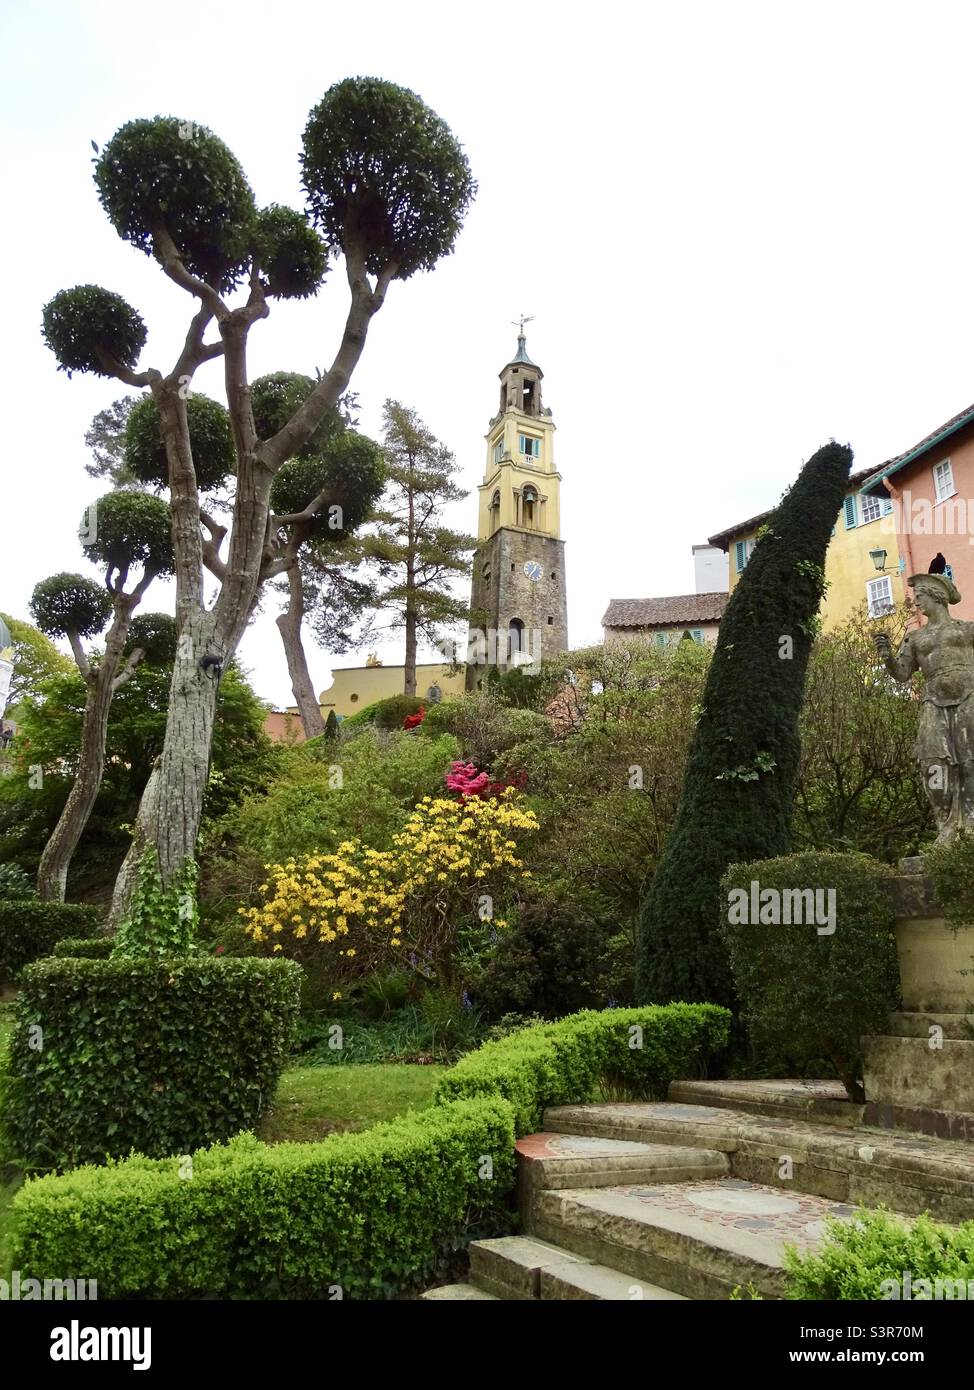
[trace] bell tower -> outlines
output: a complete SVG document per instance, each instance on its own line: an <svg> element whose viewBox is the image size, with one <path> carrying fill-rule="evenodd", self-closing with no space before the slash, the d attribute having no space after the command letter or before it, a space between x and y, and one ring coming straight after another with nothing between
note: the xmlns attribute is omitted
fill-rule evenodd
<svg viewBox="0 0 974 1390"><path fill-rule="evenodd" d="M567 612L564 547L560 534L560 475L555 467L553 441L555 427L550 410L542 402L543 370L528 357L522 321L515 354L500 372L499 410L489 423L484 481L479 488L478 546L474 556L467 675L468 690L480 687L490 666L524 665L536 670L537 661L567 649Z"/></svg>

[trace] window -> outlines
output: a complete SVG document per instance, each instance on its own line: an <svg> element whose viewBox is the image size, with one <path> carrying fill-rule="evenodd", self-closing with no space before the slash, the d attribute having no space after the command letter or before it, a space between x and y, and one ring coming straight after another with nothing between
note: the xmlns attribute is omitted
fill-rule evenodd
<svg viewBox="0 0 974 1390"><path fill-rule="evenodd" d="M533 458L540 458L540 439L522 434L519 434L519 448L522 455Z"/></svg>
<svg viewBox="0 0 974 1390"><path fill-rule="evenodd" d="M893 601L891 577L883 576L866 582L866 592L869 616L875 618L882 616L893 608Z"/></svg>
<svg viewBox="0 0 974 1390"><path fill-rule="evenodd" d="M553 626L553 616L548 616L547 621L547 625L552 626Z"/></svg>
<svg viewBox="0 0 974 1390"><path fill-rule="evenodd" d="M936 464L933 469L933 474L936 498L937 503L955 494L951 463L949 459Z"/></svg>
<svg viewBox="0 0 974 1390"><path fill-rule="evenodd" d="M754 548L755 539L744 541L738 541L735 545L735 554L736 572L739 573L743 571Z"/></svg>
<svg viewBox="0 0 974 1390"><path fill-rule="evenodd" d="M495 464L500 463L504 452L504 443L503 436L494 443L493 450L493 460Z"/></svg>
<svg viewBox="0 0 974 1390"><path fill-rule="evenodd" d="M654 635L655 644L661 647L666 646L668 641L667 634L664 632L659 632Z"/></svg>
<svg viewBox="0 0 974 1390"><path fill-rule="evenodd" d="M690 632L691 639L698 643L703 643L704 639L704 635L702 629L695 629Z"/></svg>
<svg viewBox="0 0 974 1390"><path fill-rule="evenodd" d="M881 499L875 497L863 495L861 498L861 523L865 525L880 518L884 513Z"/></svg>

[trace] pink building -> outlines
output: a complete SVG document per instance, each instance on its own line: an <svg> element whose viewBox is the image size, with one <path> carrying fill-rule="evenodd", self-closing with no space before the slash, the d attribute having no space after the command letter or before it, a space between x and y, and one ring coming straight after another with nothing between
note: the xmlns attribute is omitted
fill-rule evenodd
<svg viewBox="0 0 974 1390"><path fill-rule="evenodd" d="M905 576L928 571L938 554L944 556L963 601L950 610L953 617L974 621L974 406L970 406L905 452L889 461L865 480L860 490L863 497L891 498L892 512L880 524L895 531Z"/></svg>

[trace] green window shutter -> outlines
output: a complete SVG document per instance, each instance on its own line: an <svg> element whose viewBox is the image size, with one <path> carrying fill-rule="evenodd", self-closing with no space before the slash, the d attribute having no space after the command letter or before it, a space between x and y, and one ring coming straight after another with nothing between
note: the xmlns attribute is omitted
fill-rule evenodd
<svg viewBox="0 0 974 1390"><path fill-rule="evenodd" d="M882 515L888 515L892 510L892 501L888 496L883 499L882 506Z"/></svg>
<svg viewBox="0 0 974 1390"><path fill-rule="evenodd" d="M845 498L844 502L845 524L845 529L852 529L856 527L857 523L856 500L855 495L851 494Z"/></svg>
<svg viewBox="0 0 974 1390"><path fill-rule="evenodd" d="M702 629L695 629L691 631L691 636L694 641L698 643L702 643L704 639Z"/></svg>
<svg viewBox="0 0 974 1390"><path fill-rule="evenodd" d="M741 572L745 566L746 562L746 546L744 541L737 541L735 547L735 555L736 569L737 573Z"/></svg>

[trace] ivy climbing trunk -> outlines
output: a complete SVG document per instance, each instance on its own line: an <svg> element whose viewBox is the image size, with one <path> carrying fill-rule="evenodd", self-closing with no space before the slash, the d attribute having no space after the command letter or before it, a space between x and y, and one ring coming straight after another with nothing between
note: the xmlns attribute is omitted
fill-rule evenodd
<svg viewBox="0 0 974 1390"><path fill-rule="evenodd" d="M677 817L643 907L637 953L637 997L642 1001L736 1002L727 959L718 931L720 880L728 865L780 855L790 851L791 822L799 754L798 723L809 655L825 586L824 567L827 546L847 489L852 450L833 442L820 449L804 466L796 482L769 519L730 598L720 626L689 757Z"/></svg>

